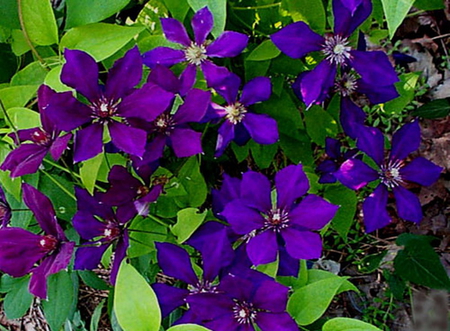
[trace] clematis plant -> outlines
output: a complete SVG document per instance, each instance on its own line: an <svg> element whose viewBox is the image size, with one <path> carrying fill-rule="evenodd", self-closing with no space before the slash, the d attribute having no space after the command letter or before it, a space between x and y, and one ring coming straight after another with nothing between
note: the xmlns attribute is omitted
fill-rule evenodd
<svg viewBox="0 0 450 331"><path fill-rule="evenodd" d="M345 161L334 175L341 183L350 188L356 190L361 188L374 181L380 181L372 193L366 198L363 204L364 222L366 231L371 232L389 224L391 220L386 209L390 190L392 191L396 201L398 215L403 219L417 223L423 218L421 205L417 196L407 189L408 183L414 183L426 186L433 184L439 178L442 168L422 157L418 157L408 162L408 155L417 150L420 144L420 127L418 121L414 121L403 126L392 136L392 147L387 158L385 157L384 144L384 137L379 129L360 125L357 143L357 147L371 158L375 162L376 170L363 161L356 158L352 158Z"/></svg>
<svg viewBox="0 0 450 331"><path fill-rule="evenodd" d="M0 251L0 270L14 277L21 277L30 273L32 274L29 285L29 291L34 295L43 299L47 298L47 277L54 274L67 267L71 259L75 243L68 240L57 220L54 208L50 200L35 188L28 184L22 184L23 198L25 203L33 213L44 234L36 234L21 228L15 227L5 227L0 230L0 245L2 248Z"/></svg>

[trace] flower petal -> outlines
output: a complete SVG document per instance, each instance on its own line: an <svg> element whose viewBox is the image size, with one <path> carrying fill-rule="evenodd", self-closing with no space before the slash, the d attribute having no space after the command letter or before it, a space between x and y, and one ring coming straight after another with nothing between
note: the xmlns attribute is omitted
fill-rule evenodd
<svg viewBox="0 0 450 331"><path fill-rule="evenodd" d="M151 286L155 292L157 296L162 315L163 318L169 315L172 311L181 306L185 303L185 298L191 293L187 289L183 289L175 287L162 283L156 283Z"/></svg>
<svg viewBox="0 0 450 331"><path fill-rule="evenodd" d="M408 181L414 182L424 186L430 186L438 180L443 168L426 159L422 157L417 157L404 167L400 169L400 174L402 178Z"/></svg>
<svg viewBox="0 0 450 331"><path fill-rule="evenodd" d="M47 153L47 149L46 147L34 144L22 144L20 147L14 150L9 153L0 167L1 170L11 170L10 176L13 178L37 172L43 160Z"/></svg>
<svg viewBox="0 0 450 331"><path fill-rule="evenodd" d="M270 97L272 89L270 79L267 77L256 77L248 82L243 88L242 93L242 97L241 95L240 101L243 105L248 106L260 102L268 100Z"/></svg>
<svg viewBox="0 0 450 331"><path fill-rule="evenodd" d="M202 133L193 130L188 128L175 128L171 133L169 139L176 156L180 158L183 157L187 157L198 154L203 153L202 145L201 140Z"/></svg>
<svg viewBox="0 0 450 331"><path fill-rule="evenodd" d="M358 159L349 159L343 163L338 171L334 173L334 176L344 185L354 190L358 190L366 185L370 182L378 179L379 178L378 174L376 170L372 168L362 161Z"/></svg>
<svg viewBox="0 0 450 331"><path fill-rule="evenodd" d="M261 282L261 284L255 292L253 299L254 306L260 309L271 312L285 312L286 308L288 297L289 288L281 284L271 280Z"/></svg>
<svg viewBox="0 0 450 331"><path fill-rule="evenodd" d="M72 133L69 133L55 139L50 148L50 154L55 161L58 160L63 153L67 148L68 143L72 137Z"/></svg>
<svg viewBox="0 0 450 331"><path fill-rule="evenodd" d="M140 157L144 155L147 138L147 133L143 130L136 128L131 127L119 122L111 121L108 125L110 135L111 139L115 146L124 152L133 155Z"/></svg>
<svg viewBox="0 0 450 331"><path fill-rule="evenodd" d="M262 264L266 264L275 261L277 257L278 246L277 241L276 232L270 230L266 230L250 239L247 246L247 252L248 256L252 263L256 266Z"/></svg>
<svg viewBox="0 0 450 331"><path fill-rule="evenodd" d="M158 65L162 65L167 67L171 67L175 64L185 61L185 54L183 50L178 50L168 47L157 47L143 54L143 62L147 67L153 68Z"/></svg>
<svg viewBox="0 0 450 331"><path fill-rule="evenodd" d="M179 93L181 96L185 96L189 90L193 87L196 81L196 79L197 69L195 65L187 65L185 69L181 74L179 77L180 83Z"/></svg>
<svg viewBox="0 0 450 331"><path fill-rule="evenodd" d="M260 144L272 144L278 141L279 138L278 127L276 120L265 114L246 113L242 123L249 133L251 137L256 142Z"/></svg>
<svg viewBox="0 0 450 331"><path fill-rule="evenodd" d="M324 42L325 41L323 37L311 30L311 29L305 22L296 22L286 26L279 31L271 35L270 37L275 46L291 58L300 58L311 52L321 50Z"/></svg>
<svg viewBox="0 0 450 331"><path fill-rule="evenodd" d="M117 277L118 271L122 261L126 257L126 253L129 246L129 238L127 230L124 230L123 234L122 235L118 240L114 254L114 259L113 264L111 270L110 278L110 282L114 285Z"/></svg>
<svg viewBox="0 0 450 331"><path fill-rule="evenodd" d="M390 85L400 81L386 54L380 51L371 51L369 52L352 50L350 61L355 70L360 74L362 80L368 84L382 86ZM378 65L370 65L375 63Z"/></svg>
<svg viewBox="0 0 450 331"><path fill-rule="evenodd" d="M254 208L262 212L266 212L270 210L272 206L271 199L271 184L269 180L263 174L256 172L252 171L248 171L243 174L241 184L241 197L249 207Z"/></svg>
<svg viewBox="0 0 450 331"><path fill-rule="evenodd" d="M340 121L343 129L348 136L353 139L357 139L359 131L359 125L364 125L365 120L367 116L365 112L359 107L349 98L342 98L341 103Z"/></svg>
<svg viewBox="0 0 450 331"><path fill-rule="evenodd" d="M156 84L161 87L165 90L174 93L178 93L180 86L180 82L179 80L172 71L172 70L162 65L158 65L151 70L147 79L147 82Z"/></svg>
<svg viewBox="0 0 450 331"><path fill-rule="evenodd" d="M219 157L222 155L226 148L229 144L234 138L235 134L234 133L234 125L230 122L227 120L219 127L217 140L216 145L216 151L214 155L215 157Z"/></svg>
<svg viewBox="0 0 450 331"><path fill-rule="evenodd" d="M300 82L300 91L304 102L308 108L315 103L319 103L325 100L328 95L330 89L334 84L336 73L336 67L332 65L327 61L322 61L311 71L304 73Z"/></svg>
<svg viewBox="0 0 450 331"><path fill-rule="evenodd" d="M298 331L298 326L289 314L285 312L275 313L265 312L263 311L258 313L256 320L256 323L262 331L271 331L275 330L292 331Z"/></svg>
<svg viewBox="0 0 450 331"><path fill-rule="evenodd" d="M211 101L211 92L198 89L193 89L188 92L185 98L184 102L178 109L176 113L173 118L174 122L178 124L192 122L199 122L205 115L209 105Z"/></svg>
<svg viewBox="0 0 450 331"><path fill-rule="evenodd" d="M399 94L394 84L388 85L378 86L380 85L374 85L367 83L363 80L359 79L356 84L357 84L357 90L358 92L366 95L372 104L377 104L384 103L393 99L398 98Z"/></svg>
<svg viewBox="0 0 450 331"><path fill-rule="evenodd" d="M204 61L200 65L206 81L209 88L214 88L219 87L218 89L220 90L220 87L224 85L224 82L229 78L230 74L229 70L225 67L218 66L208 60Z"/></svg>
<svg viewBox="0 0 450 331"><path fill-rule="evenodd" d="M372 4L370 0L333 0L333 13L335 18L334 23L334 33L347 37L351 35L359 25L360 25L368 18L372 11Z"/></svg>
<svg viewBox="0 0 450 331"><path fill-rule="evenodd" d="M75 256L74 270L92 270L98 268L99 264L101 263L101 259L104 253L109 246L109 244L103 244L99 246L78 247Z"/></svg>
<svg viewBox="0 0 450 331"><path fill-rule="evenodd" d="M189 37L185 28L181 22L175 19L171 18L161 18L161 25L165 36L169 41L180 44L187 47L192 43Z"/></svg>
<svg viewBox="0 0 450 331"><path fill-rule="evenodd" d="M294 224L302 228L306 228L310 230L319 230L321 229L332 220L336 213L339 208L339 206L332 204L321 197L313 194L310 194L303 199L297 207L290 211L289 216L290 221Z"/></svg>
<svg viewBox="0 0 450 331"><path fill-rule="evenodd" d="M388 191L385 185L381 184L365 199L363 204L363 208L365 231L368 233L372 232L385 226L389 224L391 220L386 209L387 205L388 195Z"/></svg>
<svg viewBox="0 0 450 331"><path fill-rule="evenodd" d="M73 158L74 162L78 162L90 159L101 153L103 149L103 144L102 140L103 134L103 125L99 123L94 123L76 132L75 137L74 152L74 156Z"/></svg>
<svg viewBox="0 0 450 331"><path fill-rule="evenodd" d="M396 203L398 215L402 218L406 220L418 223L422 220L423 216L421 205L419 200L417 196L413 193L401 186L398 186L393 188L394 195L396 199Z"/></svg>
<svg viewBox="0 0 450 331"><path fill-rule="evenodd" d="M72 220L73 225L75 229L83 240L89 240L99 236L103 236L106 228L106 223L101 222L95 218L92 212L90 211L79 210L74 216Z"/></svg>
<svg viewBox="0 0 450 331"><path fill-rule="evenodd" d="M100 87L98 82L99 76L98 66L94 58L85 52L85 51L65 49L64 55L66 62L63 66L61 73L61 81L65 84L73 88L87 98L91 102L98 100L101 95Z"/></svg>
<svg viewBox="0 0 450 331"><path fill-rule="evenodd" d="M411 153L417 150L419 147L421 139L420 128L418 120L405 124L398 130L393 134L392 139L392 146L389 158L393 161L398 160L403 160Z"/></svg>
<svg viewBox="0 0 450 331"><path fill-rule="evenodd" d="M192 18L191 25L194 32L195 37L195 41L199 46L205 42L206 38L212 30L214 24L214 20L213 16L208 7L204 7L197 11Z"/></svg>
<svg viewBox="0 0 450 331"><path fill-rule="evenodd" d="M297 165L291 165L282 169L276 174L275 179L275 185L277 193L277 206L280 208L286 208L289 210L294 201L300 197L306 194L310 186L309 181L305 173L301 164Z"/></svg>
<svg viewBox="0 0 450 331"><path fill-rule="evenodd" d="M216 84L212 86L216 90L218 94L224 98L228 105L235 104L238 94L239 89L241 82L241 80L239 76L233 73L229 73L227 77L221 81L221 84Z"/></svg>
<svg viewBox="0 0 450 331"><path fill-rule="evenodd" d="M232 31L224 31L221 35L208 46L206 48L206 54L210 57L217 57L221 58L226 57L234 57L240 54L244 50L247 45L249 37L244 34Z"/></svg>
<svg viewBox="0 0 450 331"><path fill-rule="evenodd" d="M374 160L378 166L382 165L384 158L384 136L381 131L377 128L357 125L357 131L358 129L357 138L357 148L364 152Z"/></svg>
<svg viewBox="0 0 450 331"><path fill-rule="evenodd" d="M262 215L256 210L247 206L244 202L239 199L227 204L221 214L232 227L232 230L239 234L245 235L257 229L261 228L264 224L264 219Z"/></svg>
<svg viewBox="0 0 450 331"><path fill-rule="evenodd" d="M317 259L321 257L322 249L322 243L320 235L316 233L309 231L301 231L296 229L292 227L288 227L281 231L281 235L285 241L286 249L289 255L297 259Z"/></svg>
<svg viewBox="0 0 450 331"><path fill-rule="evenodd" d="M194 272L189 255L184 249L180 247L173 244L167 243L162 243L156 242L155 244L157 251L157 256L158 262L161 268L165 275L179 279L188 284L197 285L198 279Z"/></svg>

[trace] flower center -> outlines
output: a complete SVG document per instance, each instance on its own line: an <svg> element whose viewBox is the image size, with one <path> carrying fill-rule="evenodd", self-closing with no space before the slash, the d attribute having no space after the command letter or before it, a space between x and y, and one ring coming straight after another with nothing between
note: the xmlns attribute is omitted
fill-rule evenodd
<svg viewBox="0 0 450 331"><path fill-rule="evenodd" d="M101 119L105 119L111 117L115 115L117 111L118 105L120 101L109 100L105 98L101 98L96 102L91 105L91 109L93 110L95 116Z"/></svg>
<svg viewBox="0 0 450 331"><path fill-rule="evenodd" d="M341 77L341 79L336 82L335 85L335 90L344 97L348 97L354 93L358 87L357 84L357 78L355 73L344 73Z"/></svg>
<svg viewBox="0 0 450 331"><path fill-rule="evenodd" d="M208 293L216 293L216 286L213 286L212 283L206 280L199 280L197 284L195 286L189 285L188 288L191 294Z"/></svg>
<svg viewBox="0 0 450 331"><path fill-rule="evenodd" d="M205 46L203 45L199 45L193 42L192 42L190 46L185 49L185 57L187 62L188 60L188 63L193 64L197 66L207 59L206 50Z"/></svg>
<svg viewBox="0 0 450 331"><path fill-rule="evenodd" d="M107 226L104 231L103 236L104 236L106 240L111 241L120 236L121 232L121 230L118 225L112 222L108 222Z"/></svg>
<svg viewBox="0 0 450 331"><path fill-rule="evenodd" d="M389 161L381 166L381 170L379 173L379 177L382 183L391 189L404 183L403 179L399 170L404 166L404 162L401 160L397 160L395 161Z"/></svg>
<svg viewBox="0 0 450 331"><path fill-rule="evenodd" d="M146 195L150 192L150 190L147 186L141 185L143 186L138 187L137 191L137 195L141 197L145 196Z"/></svg>
<svg viewBox="0 0 450 331"><path fill-rule="evenodd" d="M348 46L349 41L345 38L339 35L333 35L326 38L323 47L322 51L325 55L326 59L331 63L337 65L345 65L345 61L350 58L351 47Z"/></svg>
<svg viewBox="0 0 450 331"><path fill-rule="evenodd" d="M287 228L289 225L289 217L288 219L289 214L286 211L278 209L272 209L268 214L266 219L265 226L266 229L270 229L274 231L278 232L282 229Z"/></svg>
<svg viewBox="0 0 450 331"><path fill-rule="evenodd" d="M171 115L167 113L163 113L156 118L153 123L155 127L155 131L164 134L169 135L175 124Z"/></svg>
<svg viewBox="0 0 450 331"><path fill-rule="evenodd" d="M243 120L247 111L246 107L239 102L237 102L231 105L227 105L225 108L226 113L227 113L225 117L233 124L235 125Z"/></svg>
<svg viewBox="0 0 450 331"><path fill-rule="evenodd" d="M39 128L31 134L31 140L38 145L45 146L49 144L51 140L51 139L50 135L40 128Z"/></svg>
<svg viewBox="0 0 450 331"><path fill-rule="evenodd" d="M257 311L256 310L251 303L248 303L244 301L245 302L236 302L235 306L233 308L233 313L234 317L240 325L241 324L252 324L255 320L257 315Z"/></svg>
<svg viewBox="0 0 450 331"><path fill-rule="evenodd" d="M50 252L56 249L58 245L58 241L54 236L50 235L45 235L47 236L43 236L39 242L40 247L45 251Z"/></svg>

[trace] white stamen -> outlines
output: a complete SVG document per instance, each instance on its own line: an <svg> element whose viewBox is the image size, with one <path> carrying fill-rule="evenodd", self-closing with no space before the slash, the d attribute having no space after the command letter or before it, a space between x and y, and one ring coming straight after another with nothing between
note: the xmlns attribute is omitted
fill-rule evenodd
<svg viewBox="0 0 450 331"><path fill-rule="evenodd" d="M348 46L348 42L347 38L345 38L339 35L334 35L336 36L327 37L323 46L322 52L325 54L327 60L331 63L337 65L345 65L345 61L350 58L351 47Z"/></svg>
<svg viewBox="0 0 450 331"><path fill-rule="evenodd" d="M207 59L206 50L205 46L203 45L199 45L193 42L192 42L190 46L185 49L185 57L188 62L197 66L201 64L203 61Z"/></svg>
<svg viewBox="0 0 450 331"><path fill-rule="evenodd" d="M229 105L225 106L225 110L227 114L226 117L231 123L235 125L243 120L247 111L246 107L237 101L236 103Z"/></svg>

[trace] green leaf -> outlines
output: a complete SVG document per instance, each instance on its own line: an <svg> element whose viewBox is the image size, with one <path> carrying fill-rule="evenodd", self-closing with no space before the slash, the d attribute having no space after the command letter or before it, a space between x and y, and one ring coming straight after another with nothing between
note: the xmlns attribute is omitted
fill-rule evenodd
<svg viewBox="0 0 450 331"><path fill-rule="evenodd" d="M47 321L53 331L58 331L61 327L68 316L71 309L74 297L73 292L73 284L70 276L65 270L52 275L48 278L48 300L42 301L43 310Z"/></svg>
<svg viewBox="0 0 450 331"><path fill-rule="evenodd" d="M296 290L289 299L287 309L290 314L296 321L300 325L307 325L312 323L321 317L330 304L334 296L335 296L345 280L344 278L336 277L332 277L324 279L309 284Z"/></svg>
<svg viewBox="0 0 450 331"><path fill-rule="evenodd" d="M207 209L202 213L198 213L198 208L187 208L180 210L177 214L177 222L171 229L172 233L177 237L177 242L181 244L187 240L198 228L203 222L207 213Z"/></svg>
<svg viewBox="0 0 450 331"><path fill-rule="evenodd" d="M11 86L18 85L39 85L43 83L46 76L48 72L42 65L38 60L29 64L24 68L18 72L12 77L11 82Z"/></svg>
<svg viewBox="0 0 450 331"><path fill-rule="evenodd" d="M365 274L371 273L377 270L380 266L380 264L384 257L387 253L388 251L386 250L382 252L377 254L372 254L364 257L361 261L361 263L358 268L358 271Z"/></svg>
<svg viewBox="0 0 450 331"><path fill-rule="evenodd" d="M122 155L118 153L104 153L104 157L101 165L97 175L97 180L103 182L107 183L108 181L108 176L110 169L111 168L115 165L120 165L126 167L127 162L127 158L126 158Z"/></svg>
<svg viewBox="0 0 450 331"><path fill-rule="evenodd" d="M66 28L70 28L91 23L96 23L113 15L125 7L131 0L66 0L67 12L67 17Z"/></svg>
<svg viewBox="0 0 450 331"><path fill-rule="evenodd" d="M73 89L62 83L60 79L62 69L62 65L58 65L53 68L48 72L46 78L45 76L44 82L45 84L53 89L57 92L62 92L69 91L73 90Z"/></svg>
<svg viewBox="0 0 450 331"><path fill-rule="evenodd" d="M278 144L262 145L255 142L252 139L248 144L255 162L260 169L264 169L268 168L271 164L275 155L278 150Z"/></svg>
<svg viewBox="0 0 450 331"><path fill-rule="evenodd" d="M94 190L97 177L100 167L104 159L104 155L105 154L101 153L96 156L88 160L82 162L82 165L80 171L81 180L85 187L90 193L92 195Z"/></svg>
<svg viewBox="0 0 450 331"><path fill-rule="evenodd" d="M389 31L389 37L392 39L397 29L405 18L412 6L415 0L381 0L387 23Z"/></svg>
<svg viewBox="0 0 450 331"><path fill-rule="evenodd" d="M214 17L214 26L211 33L216 38L224 31L226 19L226 6L227 0L188 0L189 6L196 12L206 6L207 6L212 13Z"/></svg>
<svg viewBox="0 0 450 331"><path fill-rule="evenodd" d="M310 284L326 279L334 278L334 279L338 278L344 280L342 284L338 289L336 294L343 293L341 292L348 291L352 291L359 292L358 288L346 279L349 277L341 277L327 271L318 269L310 269L307 271L308 275L308 284Z"/></svg>
<svg viewBox="0 0 450 331"><path fill-rule="evenodd" d="M205 181L200 171L199 164L196 156L194 156L189 158L180 170L177 176L181 184L185 189L188 195L184 196L176 197L175 200L180 207L197 207L201 205L206 199L207 193L207 189Z"/></svg>
<svg viewBox="0 0 450 331"><path fill-rule="evenodd" d="M29 292L28 288L29 280L29 276L18 278L12 278L13 282L9 287L9 288L3 302L3 307L5 312L8 319L14 319L22 317L31 306L32 304L33 296ZM3 288L3 283L5 275L2 278L2 286Z"/></svg>
<svg viewBox="0 0 450 331"><path fill-rule="evenodd" d="M350 318L338 317L339 318L334 318L327 321L322 327L322 331L382 331L382 330L372 325L362 321Z"/></svg>
<svg viewBox="0 0 450 331"><path fill-rule="evenodd" d="M426 103L417 109L412 111L411 115L425 118L430 119L442 118L448 116L450 113L450 99L437 99L439 100L434 100L430 102Z"/></svg>
<svg viewBox="0 0 450 331"><path fill-rule="evenodd" d="M396 273L404 279L417 284L438 289L450 289L450 280L444 268L441 263L438 255L426 240L418 239L411 239L406 242L404 249L398 252L394 260L394 265Z"/></svg>
<svg viewBox="0 0 450 331"><path fill-rule="evenodd" d="M399 113L413 100L415 95L414 91L418 80L421 74L420 72L411 72L399 76L400 82L395 83L396 88L400 96L384 104L384 110L391 114Z"/></svg>
<svg viewBox="0 0 450 331"><path fill-rule="evenodd" d="M40 126L40 114L35 111L26 108L18 107L12 107L7 110L8 115L14 125L17 129L27 129L36 127Z"/></svg>
<svg viewBox="0 0 450 331"><path fill-rule="evenodd" d="M20 29L20 23L18 13L18 7L17 0L2 0L0 7L0 25L6 27L13 29Z"/></svg>
<svg viewBox="0 0 450 331"><path fill-rule="evenodd" d="M56 44L58 43L58 29L51 5L50 1L46 0L21 0L22 14L26 31L30 39L34 44L42 46Z"/></svg>
<svg viewBox="0 0 450 331"><path fill-rule="evenodd" d="M152 34L157 34L162 35L162 29L160 21L160 18L164 18L168 17L168 11L161 0L151 0L146 3L144 7L140 12L137 18L137 22L146 26L148 31Z"/></svg>
<svg viewBox="0 0 450 331"><path fill-rule="evenodd" d="M305 111L306 130L312 141L318 144L323 147L325 146L325 141L326 137L335 137L338 131L338 128L336 120L322 108L319 106L313 105L309 110Z"/></svg>
<svg viewBox="0 0 450 331"><path fill-rule="evenodd" d="M167 331L210 331L210 329L208 329L202 326L194 324L183 324L179 325L173 326L166 330Z"/></svg>
<svg viewBox="0 0 450 331"><path fill-rule="evenodd" d="M90 327L90 331L97 331L98 329L98 325L100 320L103 307L106 299L103 299L97 306L94 311L91 318Z"/></svg>
<svg viewBox="0 0 450 331"><path fill-rule="evenodd" d="M97 62L103 60L112 55L128 43L128 42L145 29L145 26L140 26L128 27L111 24L101 23L94 23L88 25L72 28L62 37L60 45L61 51L65 48L82 50L90 54Z"/></svg>
<svg viewBox="0 0 450 331"><path fill-rule="evenodd" d="M137 272L135 268L123 261L119 269L114 294L114 309L118 322L124 331L157 331L160 329L161 317L161 313L155 293L142 276Z"/></svg>
<svg viewBox="0 0 450 331"><path fill-rule="evenodd" d="M164 0L165 5L172 15L172 17L180 21L181 22L183 22L190 8L188 3L187 0Z"/></svg>
<svg viewBox="0 0 450 331"><path fill-rule="evenodd" d="M249 55L246 59L248 61L263 61L272 59L278 56L281 52L273 43L271 40L265 40L256 47Z"/></svg>
<svg viewBox="0 0 450 331"><path fill-rule="evenodd" d="M426 11L433 10L437 10L444 9L445 7L444 1L440 0L415 0L414 3L414 7L415 7L422 10L428 10Z"/></svg>
<svg viewBox="0 0 450 331"><path fill-rule="evenodd" d="M325 188L324 197L332 203L340 206L336 214L332 220L332 226L339 234L342 238L346 239L351 226L353 222L356 211L357 203L357 197L355 191L347 188L342 185L326 185Z"/></svg>
<svg viewBox="0 0 450 331"><path fill-rule="evenodd" d="M130 258L138 257L147 254L155 250L154 242L159 241L165 241L167 237L168 228L148 218L140 217L133 221L129 229L130 233L130 238L132 238L129 249L128 249L127 253Z"/></svg>
<svg viewBox="0 0 450 331"><path fill-rule="evenodd" d="M102 290L109 290L110 288L106 282L97 275L97 274L90 270L77 270L77 272L84 284L95 289Z"/></svg>
<svg viewBox="0 0 450 331"><path fill-rule="evenodd" d="M14 29L11 34L12 39L11 42L11 47L13 52L16 56L20 56L30 51L30 48L23 34L22 30L18 30Z"/></svg>
<svg viewBox="0 0 450 331"><path fill-rule="evenodd" d="M322 1L312 0L287 0L288 9L291 16L294 22L301 21L306 23L316 32L322 35L325 31L326 18L325 11Z"/></svg>
<svg viewBox="0 0 450 331"><path fill-rule="evenodd" d="M30 100L35 94L38 88L38 85L22 85L20 86L13 86L0 89L0 99L3 103L6 110L13 107L24 107ZM0 115L2 117L4 115Z"/></svg>

